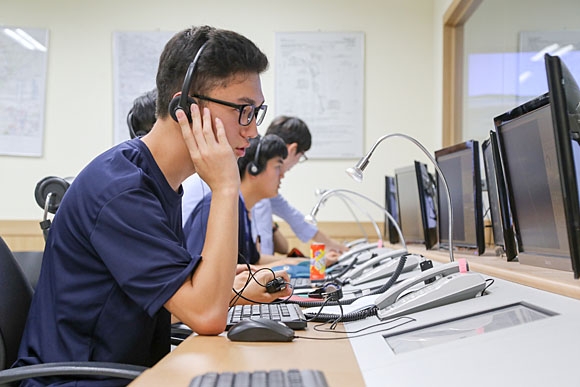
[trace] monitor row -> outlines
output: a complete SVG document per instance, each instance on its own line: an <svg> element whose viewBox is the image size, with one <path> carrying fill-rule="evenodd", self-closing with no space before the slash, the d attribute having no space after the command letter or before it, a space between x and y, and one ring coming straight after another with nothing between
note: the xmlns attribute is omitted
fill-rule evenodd
<svg viewBox="0 0 580 387"><path fill-rule="evenodd" d="M415 165L395 170L395 177L386 176L386 208L398 222L407 243L424 243L428 250L438 243L440 248L448 248L451 240L454 246L474 249L477 254L483 254L485 249L483 205L480 154L483 161L494 244L502 249L508 260L517 260L521 263L573 272L576 279L580 276L580 193L579 189L580 157L580 89L564 62L558 57L545 54L545 63L549 92L494 118L494 127L489 136L480 146L475 139L435 151L435 158L445 181L437 174L435 178L429 173L426 164L415 161ZM397 243L399 237L392 223L385 218L385 230L391 243ZM448 194L451 200L453 223L449 228Z"/></svg>

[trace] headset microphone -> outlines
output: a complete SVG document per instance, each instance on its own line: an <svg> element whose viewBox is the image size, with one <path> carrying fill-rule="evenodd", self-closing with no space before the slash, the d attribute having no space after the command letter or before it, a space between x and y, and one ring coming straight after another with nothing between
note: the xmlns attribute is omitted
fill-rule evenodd
<svg viewBox="0 0 580 387"><path fill-rule="evenodd" d="M178 121L176 113L179 109L183 110L187 117L191 124L192 120L190 108L191 104L196 104L195 100L189 96L189 91L191 87L193 81L193 77L198 60L202 52L208 43L207 40L199 49L189 66L185 76L181 94L180 96L177 96L172 99L169 105L169 112L172 118L176 121Z"/></svg>

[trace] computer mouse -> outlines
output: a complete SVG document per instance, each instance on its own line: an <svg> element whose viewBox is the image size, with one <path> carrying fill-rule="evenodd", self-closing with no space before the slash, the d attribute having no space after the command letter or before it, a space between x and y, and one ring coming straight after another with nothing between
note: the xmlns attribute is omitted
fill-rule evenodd
<svg viewBox="0 0 580 387"><path fill-rule="evenodd" d="M231 327L226 336L232 341L259 342L290 342L295 338L294 330L282 323L275 320L264 318L258 318L254 319L243 319Z"/></svg>

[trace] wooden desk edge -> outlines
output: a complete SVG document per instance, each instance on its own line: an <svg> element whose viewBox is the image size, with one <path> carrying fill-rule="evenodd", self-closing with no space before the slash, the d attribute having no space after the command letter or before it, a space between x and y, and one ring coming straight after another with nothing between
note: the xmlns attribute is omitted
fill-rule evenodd
<svg viewBox="0 0 580 387"><path fill-rule="evenodd" d="M231 342L223 334L219 336L190 336L157 364L132 382L129 386L158 386L163 385L188 386L192 378L207 372L232 372L261 370L316 369L323 371L330 386L361 386L365 383L349 339L319 341L298 338L290 343L251 343ZM311 337L340 337L345 336L315 331L313 323L309 323L308 330L296 331L296 336ZM341 323L338 329L342 329Z"/></svg>

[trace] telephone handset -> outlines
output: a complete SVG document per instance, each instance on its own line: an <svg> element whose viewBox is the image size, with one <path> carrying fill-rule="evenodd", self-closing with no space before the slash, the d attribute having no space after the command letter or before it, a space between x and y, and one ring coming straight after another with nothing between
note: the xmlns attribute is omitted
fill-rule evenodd
<svg viewBox="0 0 580 387"><path fill-rule="evenodd" d="M486 286L485 280L479 273L465 272L460 272L460 265L455 261L422 271L420 275L410 278L395 285L377 298L375 302L378 309L377 316L382 320L420 311L472 298L483 292ZM403 295L404 292L409 291L411 287L434 277L439 277L434 281L417 290Z"/></svg>
<svg viewBox="0 0 580 387"><path fill-rule="evenodd" d="M397 249L395 250L390 250L386 252L381 253L365 262L358 265L353 269L346 273L341 277L345 278L352 279L359 277L366 269L371 268L377 265L382 261L388 259L392 259L397 258L407 253L407 249Z"/></svg>
<svg viewBox="0 0 580 387"><path fill-rule="evenodd" d="M354 247L355 246L360 245L363 243L368 243L368 242L367 238L359 238L361 239L356 239L345 243L345 246L349 248L349 249Z"/></svg>

